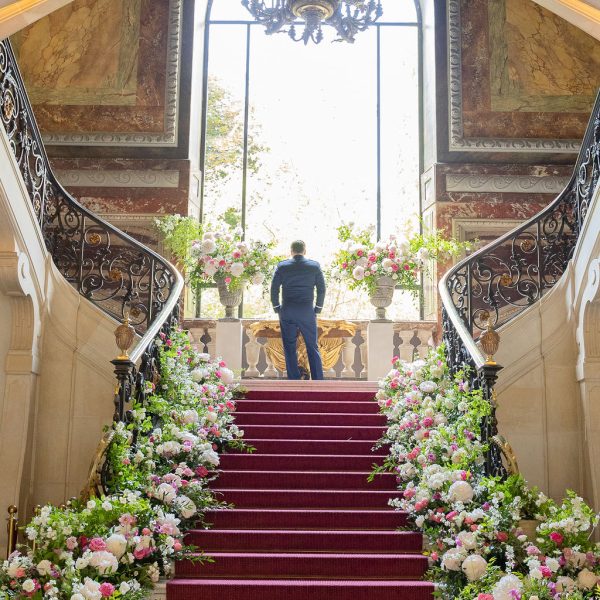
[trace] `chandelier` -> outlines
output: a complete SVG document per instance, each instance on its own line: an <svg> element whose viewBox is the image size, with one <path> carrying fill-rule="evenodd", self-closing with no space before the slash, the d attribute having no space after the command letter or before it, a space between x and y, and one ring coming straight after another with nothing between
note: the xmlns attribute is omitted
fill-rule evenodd
<svg viewBox="0 0 600 600"><path fill-rule="evenodd" d="M256 21L265 26L267 34L286 32L295 41L303 41L305 45L311 40L318 45L323 39L322 25L328 25L334 27L338 35L338 41L354 42L356 33L365 30L379 18L383 13L380 0L241 0L243 5L252 15ZM304 20L304 29L302 33L297 32L295 22L299 19Z"/></svg>

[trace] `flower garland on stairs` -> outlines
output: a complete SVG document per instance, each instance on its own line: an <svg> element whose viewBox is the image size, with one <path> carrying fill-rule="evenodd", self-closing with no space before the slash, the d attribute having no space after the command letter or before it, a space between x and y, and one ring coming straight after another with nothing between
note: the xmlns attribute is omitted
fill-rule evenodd
<svg viewBox="0 0 600 600"><path fill-rule="evenodd" d="M486 448L480 437L480 423L489 413L489 405L478 391L470 390L463 372L451 377L445 360L444 348L432 351L426 360L405 363L395 359L393 369L381 382L376 399L388 422L388 428L378 445L389 445L389 452L384 465L374 471L390 470L396 473L401 496L390 501L391 505L407 512L414 525L424 532L430 559L429 578L438 583L437 592L438 598L468 600L580 600L600 597L600 546L590 539L600 517L572 491L562 503L557 503L535 489L530 489L520 475L510 475L507 480L485 476L483 467ZM537 531L528 535L522 519L537 519Z"/></svg>
<svg viewBox="0 0 600 600"><path fill-rule="evenodd" d="M105 497L71 501L66 507L44 506L25 529L32 547L14 553L0 567L0 599L69 600L93 600L110 599L139 600L146 597L159 577L170 574L173 561L196 550L184 545L183 538L185 531L197 523L207 509L222 505L207 486L216 477L220 451L226 448L243 448L242 433L234 423L236 387L233 383L233 374L224 364L196 351L191 347L186 333L174 330L169 337L162 335L160 354L161 377L157 388L148 382L150 395L145 405L133 404L129 423L114 423L110 428L114 434L108 453L108 484L111 494ZM200 555L198 560L210 560Z"/></svg>

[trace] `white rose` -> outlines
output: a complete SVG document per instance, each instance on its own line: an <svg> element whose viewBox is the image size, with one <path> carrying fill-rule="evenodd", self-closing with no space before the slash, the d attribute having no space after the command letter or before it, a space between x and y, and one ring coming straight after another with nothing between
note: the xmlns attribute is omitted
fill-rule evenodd
<svg viewBox="0 0 600 600"><path fill-rule="evenodd" d="M205 232L203 236L203 241L211 239L210 240L214 239L214 233L212 232Z"/></svg>
<svg viewBox="0 0 600 600"><path fill-rule="evenodd" d="M459 571L465 555L460 549L456 548L452 548L445 553L442 557L441 562L442 566L447 570L452 571Z"/></svg>
<svg viewBox="0 0 600 600"><path fill-rule="evenodd" d="M11 578L15 578L19 569L23 567L17 562L11 562L8 567L7 571L6 571L9 577Z"/></svg>
<svg viewBox="0 0 600 600"><path fill-rule="evenodd" d="M38 563L36 568L37 568L38 573L42 576L46 576L51 574L52 567L52 563L48 560L43 560Z"/></svg>
<svg viewBox="0 0 600 600"><path fill-rule="evenodd" d="M473 498L474 492L472 486L468 482L464 481L455 481L450 487L448 492L449 496L452 501L459 501L465 503L470 502Z"/></svg>
<svg viewBox="0 0 600 600"><path fill-rule="evenodd" d="M214 466L218 466L220 461L218 454L212 450L207 450L200 456L201 462L205 462L210 464Z"/></svg>
<svg viewBox="0 0 600 600"><path fill-rule="evenodd" d="M215 423L217 420L218 415L213 411L208 411L205 417L206 420L211 423Z"/></svg>
<svg viewBox="0 0 600 600"><path fill-rule="evenodd" d="M108 551L112 553L118 560L125 554L127 547L127 540L123 535L119 534L113 534L105 540Z"/></svg>
<svg viewBox="0 0 600 600"><path fill-rule="evenodd" d="M154 495L157 498L161 500L166 504L171 504L174 500L177 494L174 488L170 484L166 483L161 483L158 487Z"/></svg>
<svg viewBox="0 0 600 600"><path fill-rule="evenodd" d="M25 592L30 593L34 591L35 589L35 582L31 579L27 579L22 583L22 588Z"/></svg>
<svg viewBox="0 0 600 600"><path fill-rule="evenodd" d="M212 239L208 238L204 240L203 241L201 245L201 251L206 254L210 254L214 252L216 249L216 245L215 243Z"/></svg>
<svg viewBox="0 0 600 600"><path fill-rule="evenodd" d="M206 371L207 370L198 368L193 370L192 369L191 376L193 381L198 383L202 381L205 377L206 375Z"/></svg>
<svg viewBox="0 0 600 600"><path fill-rule="evenodd" d="M519 593L522 591L522 583L519 578L512 574L510 575L506 575L497 582L493 589L493 594L494 600L514 600L513 590Z"/></svg>
<svg viewBox="0 0 600 600"><path fill-rule="evenodd" d="M547 558L545 563L547 567L551 569L551 571L556 572L558 571L560 566L558 561L554 558Z"/></svg>
<svg viewBox="0 0 600 600"><path fill-rule="evenodd" d="M477 539L475 535L471 532L467 531L462 531L457 536L462 546L467 550L474 550L477 546Z"/></svg>
<svg viewBox="0 0 600 600"><path fill-rule="evenodd" d="M474 554L467 557L462 563L461 569L469 581L474 581L480 579L485 574L487 567L487 561L482 557L476 554Z"/></svg>
<svg viewBox="0 0 600 600"><path fill-rule="evenodd" d="M445 415L439 413L435 415L434 420L434 424L437 426L447 424L448 421Z"/></svg>
<svg viewBox="0 0 600 600"><path fill-rule="evenodd" d="M179 512L183 518L188 519L195 515L197 511L197 508L195 504L191 499L186 496L180 496L177 500L177 505L179 509Z"/></svg>
<svg viewBox="0 0 600 600"><path fill-rule="evenodd" d="M386 258L384 259L383 259L381 264L383 268L387 270L392 268L393 262L391 259L387 258Z"/></svg>
<svg viewBox="0 0 600 600"><path fill-rule="evenodd" d="M83 595L79 593L74 593L76 594L71 595L70 600L85 600L84 596Z"/></svg>
<svg viewBox="0 0 600 600"><path fill-rule="evenodd" d="M577 576L577 583L579 588L587 590L592 589L596 584L598 580L597 576L586 568L582 569Z"/></svg>
<svg viewBox="0 0 600 600"><path fill-rule="evenodd" d="M125 581L120 584L118 589L121 594L124 595L131 590L131 586L126 582Z"/></svg>
<svg viewBox="0 0 600 600"><path fill-rule="evenodd" d="M359 281L364 279L364 268L360 266L356 266L353 271L353 278Z"/></svg>
<svg viewBox="0 0 600 600"><path fill-rule="evenodd" d="M88 577L85 578L84 585L80 590L86 600L101 600L102 596L101 592L99 591L100 585L99 583L93 580Z"/></svg>
<svg viewBox="0 0 600 600"><path fill-rule="evenodd" d="M419 261L424 262L428 260L430 256L430 255L429 251L425 248L423 247L418 250L416 254Z"/></svg>
<svg viewBox="0 0 600 600"><path fill-rule="evenodd" d="M196 410L190 409L189 410L185 410L181 415L181 419L184 424L190 424L198 422L198 414Z"/></svg>
<svg viewBox="0 0 600 600"><path fill-rule="evenodd" d="M410 479L416 474L416 470L412 463L406 463L400 467L400 474L403 479Z"/></svg>
<svg viewBox="0 0 600 600"><path fill-rule="evenodd" d="M89 564L97 569L101 575L115 573L118 569L118 562L116 557L110 552L104 551L93 552L90 559Z"/></svg>
<svg viewBox="0 0 600 600"><path fill-rule="evenodd" d="M89 563L89 559L81 557L76 560L75 567L78 570L82 570L86 568L88 568L87 567Z"/></svg>
<svg viewBox="0 0 600 600"><path fill-rule="evenodd" d="M221 374L221 381L226 385L230 385L233 383L234 379L234 374L232 370L228 368L224 367L219 369Z"/></svg>
<svg viewBox="0 0 600 600"><path fill-rule="evenodd" d="M230 270L231 274L235 277L238 277L242 275L244 271L244 267L243 263L238 262L231 264Z"/></svg>
<svg viewBox="0 0 600 600"><path fill-rule="evenodd" d="M251 279L251 283L254 285L260 285L264 282L265 278L264 274L262 272L258 272L253 275Z"/></svg>

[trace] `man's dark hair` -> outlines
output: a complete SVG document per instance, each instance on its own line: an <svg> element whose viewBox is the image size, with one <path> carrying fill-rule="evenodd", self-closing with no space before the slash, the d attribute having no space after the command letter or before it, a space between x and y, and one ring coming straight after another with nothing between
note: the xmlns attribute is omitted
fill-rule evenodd
<svg viewBox="0 0 600 600"><path fill-rule="evenodd" d="M306 250L306 245L304 241L300 240L297 240L292 242L291 247L291 253L294 254L304 254Z"/></svg>

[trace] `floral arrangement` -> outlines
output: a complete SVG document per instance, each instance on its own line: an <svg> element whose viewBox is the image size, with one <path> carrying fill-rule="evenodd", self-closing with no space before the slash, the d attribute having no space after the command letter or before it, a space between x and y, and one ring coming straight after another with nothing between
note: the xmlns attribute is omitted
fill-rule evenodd
<svg viewBox="0 0 600 600"><path fill-rule="evenodd" d="M480 392L470 390L463 372L453 377L449 374L442 347L438 348L426 359L406 364L395 359L393 368L380 384L377 399L382 412L388 418L388 429L379 443L389 445L389 452L384 465L375 471L390 470L396 473L401 496L390 501L392 505L407 512L414 525L423 531L429 547L430 569L427 577L439 583L437 593L440 598L468 600L545 600L597 598L600 591L600 546L589 539L600 517L571 491L560 505L527 485L521 476L512 475L506 480L485 476L483 467L486 448L480 438L480 423L489 415L490 409ZM521 519L536 519L539 523L531 540Z"/></svg>
<svg viewBox="0 0 600 600"><path fill-rule="evenodd" d="M108 488L113 492L106 497L72 501L64 508L44 506L25 529L32 547L14 553L0 567L0 599L32 598L37 599L100 600L104 598L136 600L146 597L149 590L160 576L170 574L173 561L185 553L188 560L195 549L184 545L184 532L199 520L206 509L222 505L207 486L216 477L220 450L226 447L243 448L242 433L233 422L236 389L233 383L233 374L223 363L193 350L184 331L172 331L168 337L162 333L159 341L161 376L158 388L148 382L146 404L133 404L130 422L112 424L113 439L108 452ZM196 553L196 560L207 560L201 553Z"/></svg>
<svg viewBox="0 0 600 600"><path fill-rule="evenodd" d="M433 259L447 260L469 248L469 244L446 239L440 231L428 234L402 235L392 235L386 240L374 241L373 228L355 229L354 224L345 224L337 228L338 238L342 245L333 258L330 275L338 280L347 282L349 289L364 288L371 293L375 289L377 280L381 277L389 277L405 289L415 291L418 287L418 273L426 268L427 262Z"/></svg>
<svg viewBox="0 0 600 600"><path fill-rule="evenodd" d="M247 241L243 239L243 230L237 225L235 219L224 217L215 225L199 223L190 217L183 217L179 215L170 215L156 220L157 227L163 235L165 243L182 264L189 282L196 287L205 287L222 281L230 290L239 289L247 282L257 285L263 284L270 276L279 259L274 256L272 252L276 241Z"/></svg>

